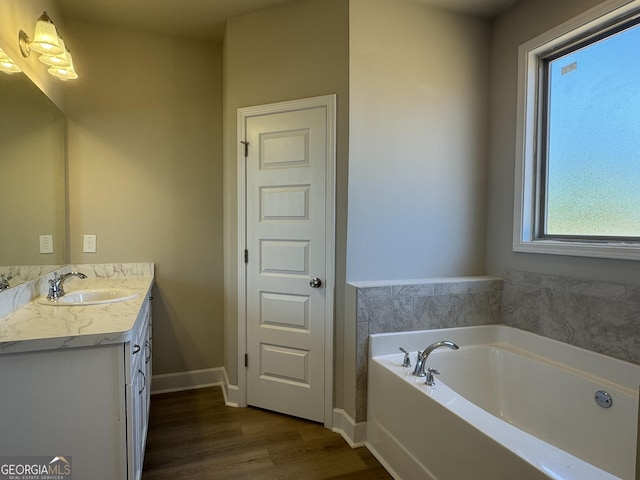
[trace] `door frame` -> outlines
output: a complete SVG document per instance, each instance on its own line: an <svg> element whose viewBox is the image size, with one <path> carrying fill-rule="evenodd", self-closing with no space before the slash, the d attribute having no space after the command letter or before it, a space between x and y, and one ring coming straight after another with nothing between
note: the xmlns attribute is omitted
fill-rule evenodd
<svg viewBox="0 0 640 480"><path fill-rule="evenodd" d="M325 332L324 347L325 351L324 380L324 426L332 429L333 419L333 350L334 336L335 254L336 183L336 94L241 108L237 112L237 191L238 249L237 262L238 284L238 317L237 321L238 331L237 358L239 399L240 406L247 406L247 374L244 360L247 349L247 271L244 259L244 251L247 245L246 189L247 171L243 145L239 142L246 141L246 125L248 118L258 116L317 108L326 108L326 147L327 157L325 189L326 209L325 238L326 242L325 253L326 257L324 277L325 291Z"/></svg>

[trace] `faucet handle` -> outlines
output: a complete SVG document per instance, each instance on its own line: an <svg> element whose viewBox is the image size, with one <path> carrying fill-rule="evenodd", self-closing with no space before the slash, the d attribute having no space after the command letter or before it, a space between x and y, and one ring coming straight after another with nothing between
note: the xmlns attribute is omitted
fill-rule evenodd
<svg viewBox="0 0 640 480"><path fill-rule="evenodd" d="M403 365L402 366L406 368L411 367L411 364L409 355L410 355L408 351L402 347L399 347L399 350L403 353L404 353Z"/></svg>
<svg viewBox="0 0 640 480"><path fill-rule="evenodd" d="M59 282L60 278L59 274L56 272L54 272L54 276L53 278L48 280L48 283L53 286L55 284Z"/></svg>
<svg viewBox="0 0 640 480"><path fill-rule="evenodd" d="M5 290L9 288L10 288L9 279L10 281L13 277L10 275L6 276L5 274L0 274L0 290Z"/></svg>
<svg viewBox="0 0 640 480"><path fill-rule="evenodd" d="M434 386L435 384L435 380L433 376L434 375L438 375L441 373L437 370L429 367L427 369L427 373L425 381L425 384L429 386Z"/></svg>

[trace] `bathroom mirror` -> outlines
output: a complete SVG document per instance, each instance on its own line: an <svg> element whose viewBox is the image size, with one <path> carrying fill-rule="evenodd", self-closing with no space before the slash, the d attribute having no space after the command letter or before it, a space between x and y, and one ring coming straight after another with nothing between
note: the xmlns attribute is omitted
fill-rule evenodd
<svg viewBox="0 0 640 480"><path fill-rule="evenodd" d="M0 72L0 273L10 278L9 283L11 287L54 270L67 262L66 180L66 123L64 115L50 99L23 73L7 74ZM41 247L50 252L41 254ZM41 240L40 235L48 236Z"/></svg>

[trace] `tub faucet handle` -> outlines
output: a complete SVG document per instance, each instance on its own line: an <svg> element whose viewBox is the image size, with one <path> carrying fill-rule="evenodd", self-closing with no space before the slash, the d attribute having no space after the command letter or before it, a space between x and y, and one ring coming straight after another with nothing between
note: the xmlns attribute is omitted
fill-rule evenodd
<svg viewBox="0 0 640 480"><path fill-rule="evenodd" d="M404 353L403 365L402 366L406 368L411 367L411 364L409 355L410 355L408 351L402 347L399 347L399 350L403 353Z"/></svg>
<svg viewBox="0 0 640 480"><path fill-rule="evenodd" d="M440 373L438 370L428 367L425 382L426 385L430 386L434 386L435 384L435 380L433 375L439 375Z"/></svg>

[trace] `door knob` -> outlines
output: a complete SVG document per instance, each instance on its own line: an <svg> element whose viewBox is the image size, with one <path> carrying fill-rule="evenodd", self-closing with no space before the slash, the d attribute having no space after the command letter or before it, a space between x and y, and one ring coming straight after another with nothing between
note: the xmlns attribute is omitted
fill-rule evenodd
<svg viewBox="0 0 640 480"><path fill-rule="evenodd" d="M320 288L322 284L322 282L320 278L316 277L313 277L310 282L310 286L313 288Z"/></svg>

